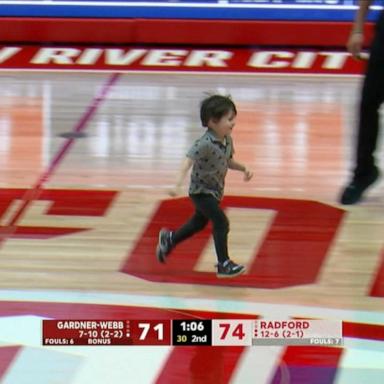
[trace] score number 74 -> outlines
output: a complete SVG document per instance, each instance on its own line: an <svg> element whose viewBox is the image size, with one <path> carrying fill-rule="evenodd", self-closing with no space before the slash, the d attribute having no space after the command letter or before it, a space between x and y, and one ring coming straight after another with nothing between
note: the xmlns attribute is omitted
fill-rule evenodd
<svg viewBox="0 0 384 384"><path fill-rule="evenodd" d="M213 345L248 346L252 344L252 324L255 320L245 320L232 319L228 320L213 320L212 328L213 330Z"/></svg>

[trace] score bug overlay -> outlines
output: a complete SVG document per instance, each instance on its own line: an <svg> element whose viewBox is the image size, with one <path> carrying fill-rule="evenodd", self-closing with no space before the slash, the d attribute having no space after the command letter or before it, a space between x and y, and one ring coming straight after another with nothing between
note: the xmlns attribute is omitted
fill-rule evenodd
<svg viewBox="0 0 384 384"><path fill-rule="evenodd" d="M286 320L246 319L196 319L152 320L43 320L42 331L42 345L48 346L115 345L134 345L191 346L195 345L204 346L237 346L280 345L303 345L338 346L343 344L342 331L342 321L334 320L302 320L290 319Z"/></svg>

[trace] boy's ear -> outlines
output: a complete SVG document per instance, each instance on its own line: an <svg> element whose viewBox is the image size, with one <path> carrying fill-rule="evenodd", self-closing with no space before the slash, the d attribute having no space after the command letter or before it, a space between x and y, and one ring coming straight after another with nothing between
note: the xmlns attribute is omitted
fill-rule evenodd
<svg viewBox="0 0 384 384"><path fill-rule="evenodd" d="M214 124L218 122L220 120L213 117L212 117L208 120L207 127L209 127L212 123Z"/></svg>

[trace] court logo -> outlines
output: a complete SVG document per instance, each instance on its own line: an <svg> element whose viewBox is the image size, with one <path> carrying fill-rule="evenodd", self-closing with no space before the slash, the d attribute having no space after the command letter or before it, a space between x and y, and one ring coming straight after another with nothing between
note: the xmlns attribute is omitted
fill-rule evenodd
<svg viewBox="0 0 384 384"><path fill-rule="evenodd" d="M93 217L104 216L117 194L115 191L80 190L46 189L39 192L33 201L26 201L30 190L26 189L0 189L0 232L8 238L49 238L81 232L92 228L69 227L57 224L57 226L49 225L45 226L25 225L21 224L23 218L31 208L33 203L46 201L48 203L43 215L53 216L57 216L59 222L60 216L78 216ZM23 205L23 215L19 217L18 213Z"/></svg>

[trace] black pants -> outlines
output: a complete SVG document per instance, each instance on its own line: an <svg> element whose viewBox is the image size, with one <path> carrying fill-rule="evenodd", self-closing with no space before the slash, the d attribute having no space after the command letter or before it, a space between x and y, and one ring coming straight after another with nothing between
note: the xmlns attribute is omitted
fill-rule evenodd
<svg viewBox="0 0 384 384"><path fill-rule="evenodd" d="M221 263L228 259L228 250L227 243L229 228L229 222L225 214L221 208L217 199L211 195L207 194L196 194L190 196L195 207L194 215L179 229L175 231L172 240L174 245L175 245L188 238L205 228L209 221L211 221L213 226L213 235L216 253L218 261Z"/></svg>
<svg viewBox="0 0 384 384"><path fill-rule="evenodd" d="M384 100L384 11L382 11L376 25L375 35L371 46L370 55L363 84L359 112L359 119L356 156L355 178L363 177L370 172L375 164L374 153L377 145L377 141L379 130L379 109Z"/></svg>

